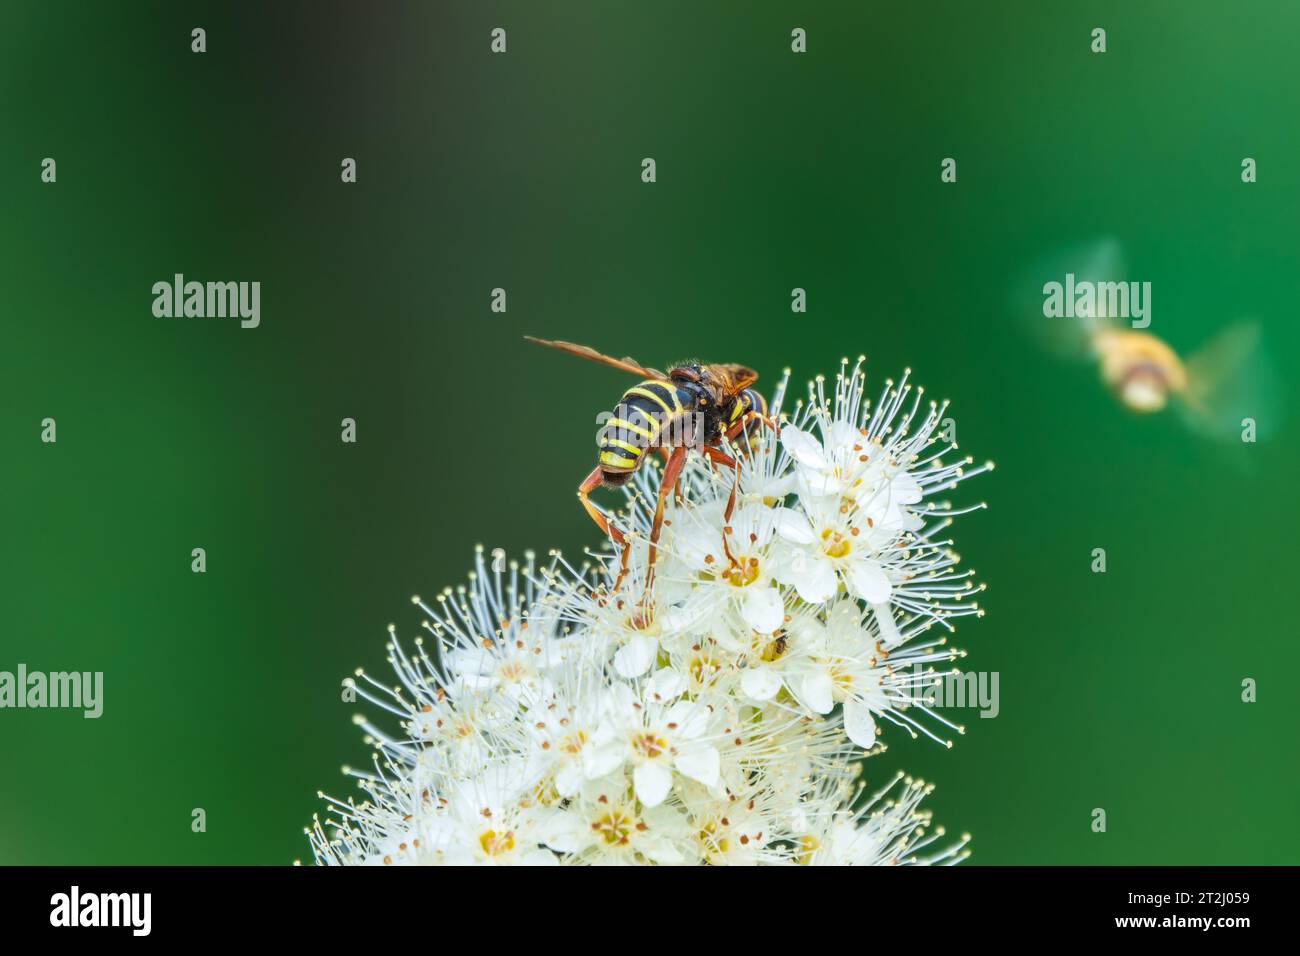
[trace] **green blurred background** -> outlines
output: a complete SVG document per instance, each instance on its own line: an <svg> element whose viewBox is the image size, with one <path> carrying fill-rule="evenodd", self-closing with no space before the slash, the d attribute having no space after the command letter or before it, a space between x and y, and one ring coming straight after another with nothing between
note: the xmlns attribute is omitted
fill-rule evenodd
<svg viewBox="0 0 1300 956"><path fill-rule="evenodd" d="M953 404L962 449L999 465L955 497L990 504L955 528L961 553L989 584L986 617L958 627L969 667L1001 673L1001 716L977 720L953 750L893 733L867 775L882 782L899 765L939 784L930 804L950 830L973 832L976 863L1295 863L1300 861L1294 579L1298 416L1260 420L1260 444L1222 448L1193 437L1172 415L1138 420L1115 405L1088 366L1064 364L1041 351L1007 302L1012 280L1043 255L1100 234L1123 240L1132 278L1153 282L1153 329L1185 353L1239 316L1258 316L1284 383L1296 373L1300 130L1295 48L1300 11L1292 2L780 4L444 3L108 4L10 1L0 7L0 396L3 465L0 669L105 671L105 714L0 710L0 863L284 863L309 854L301 829L318 807L317 790L352 793L338 767L367 758L338 687L356 665L384 673L385 625L419 626L408 597L462 581L474 546L578 550L597 541L572 492L593 462L595 418L627 384L617 373L524 345L522 332L583 341L656 364L690 355L753 364L769 382L788 364L800 381L864 350L875 382L904 368ZM179 272L192 279L261 281L262 323L153 317L151 284ZM489 53L489 30L507 28L508 54ZM1241 157L1258 159L1259 183L1240 183ZM808 314L790 314L792 287L808 289ZM340 183L342 157L358 159L359 183ZM1089 52L1092 27L1108 29L1108 53ZM490 289L508 289L508 313L489 311ZM358 420L358 444L340 442L341 418ZM1108 549L1109 573L1089 572L1094 547ZM808 31L808 54L790 53L792 27ZM190 53L190 29L206 28L208 53ZM208 573L190 573L191 548L207 549ZM958 183L939 182L945 156L958 158ZM39 442L44 417L58 420L57 445ZM1258 703L1240 703L1242 678L1258 680ZM58 184L39 182L45 156L57 159ZM1092 808L1107 809L1108 833L1090 832ZM639 181L645 156L657 159L658 183ZM194 807L207 810L207 833L190 832Z"/></svg>

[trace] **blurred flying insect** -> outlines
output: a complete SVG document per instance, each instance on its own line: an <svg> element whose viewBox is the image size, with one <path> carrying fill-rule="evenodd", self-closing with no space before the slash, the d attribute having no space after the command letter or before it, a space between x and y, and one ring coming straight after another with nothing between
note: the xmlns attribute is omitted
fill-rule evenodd
<svg viewBox="0 0 1300 956"><path fill-rule="evenodd" d="M1028 307L1029 285L1023 286L1018 293L1040 341L1061 356L1098 362L1102 382L1124 407L1139 414L1156 413L1172 405L1189 428L1206 437L1235 437L1243 419L1268 415L1273 405L1273 376L1261 346L1258 322L1243 319L1230 325L1185 359L1153 332L1134 327L1113 308L1115 298L1097 294L1072 304L1071 317L1046 316L1044 304L1049 285L1056 285L1068 274L1074 287L1124 285L1124 266L1119 242L1109 238L1058 257L1034 271L1034 307Z"/></svg>
<svg viewBox="0 0 1300 956"><path fill-rule="evenodd" d="M729 521L735 504L739 475L739 463L720 448L724 440L731 442L744 438L737 446L748 451L759 427L775 428L762 395L750 386L759 378L756 372L744 365L687 363L670 368L667 373L641 365L631 358L616 359L586 346L525 336L528 341L554 348L640 376L644 380L625 391L600 433L597 465L578 487L579 501L597 526L621 547L620 570L612 590L617 591L627 573L631 545L628 539L589 498L590 493L601 486L617 487L626 484L640 468L648 452L658 449L666 459L648 544L648 561L642 607L649 598L666 501L675 489L689 450L695 449L716 464L733 469L735 477L725 516Z"/></svg>

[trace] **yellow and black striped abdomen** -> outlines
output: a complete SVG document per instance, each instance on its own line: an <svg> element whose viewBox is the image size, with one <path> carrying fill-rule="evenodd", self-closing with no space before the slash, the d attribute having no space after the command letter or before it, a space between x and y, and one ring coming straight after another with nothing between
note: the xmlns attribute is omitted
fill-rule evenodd
<svg viewBox="0 0 1300 956"><path fill-rule="evenodd" d="M657 380L647 380L629 389L614 409L599 436L599 465L602 470L615 473L629 473L636 470L647 449L660 446L660 437L685 410L681 396L672 384Z"/></svg>

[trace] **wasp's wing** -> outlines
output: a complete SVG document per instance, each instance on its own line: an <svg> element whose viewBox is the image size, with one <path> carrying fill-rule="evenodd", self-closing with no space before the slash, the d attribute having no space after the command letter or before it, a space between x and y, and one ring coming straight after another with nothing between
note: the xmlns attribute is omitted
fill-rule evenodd
<svg viewBox="0 0 1300 956"><path fill-rule="evenodd" d="M1028 335L1047 351L1063 358L1083 359L1093 354L1091 340L1094 332L1117 325L1117 317L1109 314L1100 296L1093 296L1092 304L1075 300L1066 309L1067 275L1073 275L1075 286L1083 282L1095 283L1124 281L1125 271L1121 244L1115 238L1105 238L1058 251L1039 260L1016 280L1012 290L1012 308Z"/></svg>
<svg viewBox="0 0 1300 956"><path fill-rule="evenodd" d="M659 370L643 366L630 357L619 359L603 354L590 347L563 341L542 339L525 335L526 340L541 345L558 349L580 357L616 368L646 378L667 380L668 376Z"/></svg>
<svg viewBox="0 0 1300 956"><path fill-rule="evenodd" d="M1223 330L1187 360L1187 382L1183 407L1188 426L1204 436L1225 439L1238 439L1245 420L1249 418L1262 425L1264 433L1276 429L1279 404L1277 375L1262 345L1259 324L1254 321L1240 321Z"/></svg>
<svg viewBox="0 0 1300 956"><path fill-rule="evenodd" d="M715 376L721 380L725 393L735 395L752 384L758 379L758 373L752 369L742 365L729 363L721 363L708 366Z"/></svg>

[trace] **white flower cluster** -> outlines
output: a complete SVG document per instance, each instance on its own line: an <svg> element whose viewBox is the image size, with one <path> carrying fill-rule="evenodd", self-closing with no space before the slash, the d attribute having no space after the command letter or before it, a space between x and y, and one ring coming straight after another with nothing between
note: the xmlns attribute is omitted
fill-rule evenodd
<svg viewBox="0 0 1300 956"><path fill-rule="evenodd" d="M780 437L764 429L745 437L736 472L691 455L664 521L653 585L643 596L650 522L663 469L649 461L626 488L628 510L614 519L632 538L629 571L616 591L617 551L576 569L558 554L490 571L480 552L468 585L442 593L431 606L416 598L432 640L388 646L400 684L390 688L359 672L354 692L400 719L400 735L357 717L375 751L373 770L357 772L364 800L329 800L328 816L308 829L318 864L932 864L964 859L967 837L947 842L918 805L929 786L901 775L873 794L861 782L862 758L882 750L881 733L924 734L951 745L945 733L960 730L924 705L923 693L959 653L945 646L954 617L979 613L970 572L961 570L944 531L959 511L931 496L990 466L943 460L955 446L940 435L947 405L922 404L923 389L889 381L875 404L865 399L861 361L842 366L829 397L822 379L810 384L808 399L783 414L784 379L771 402Z"/></svg>

